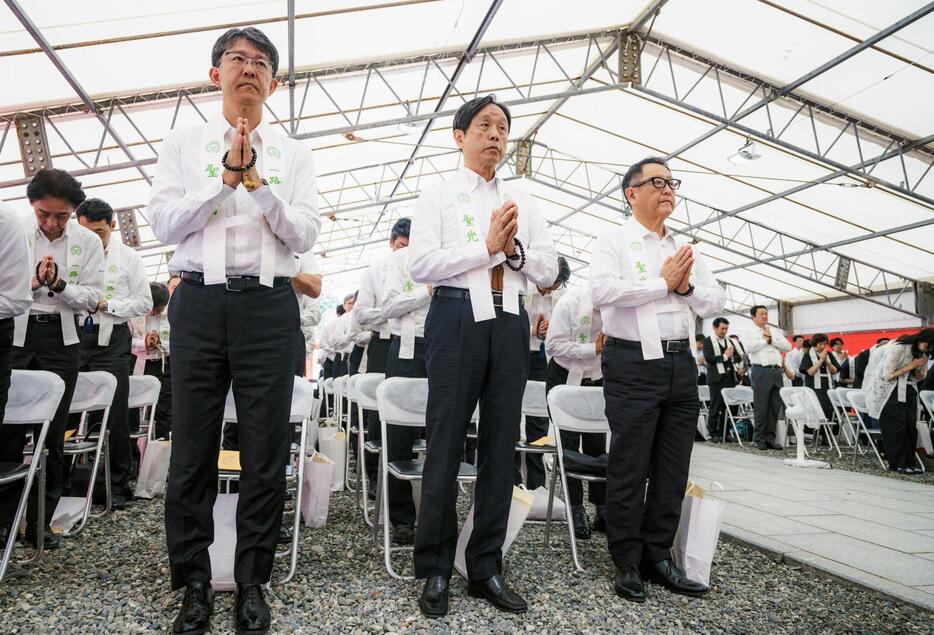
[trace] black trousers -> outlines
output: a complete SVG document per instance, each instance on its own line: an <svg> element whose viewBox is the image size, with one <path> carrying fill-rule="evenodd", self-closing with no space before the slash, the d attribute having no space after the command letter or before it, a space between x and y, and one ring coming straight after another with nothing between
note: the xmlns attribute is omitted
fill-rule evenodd
<svg viewBox="0 0 934 635"><path fill-rule="evenodd" d="M483 580L501 572L501 553L512 496L514 456L523 395L528 371L530 326L527 313L521 306L518 316L496 308L496 318L475 323L469 298L436 297L431 302L425 326L425 357L429 388L426 419L427 454L423 477L419 521L416 532L414 559L416 578L451 575L458 532L456 503L458 490L456 481L470 419L478 401L480 406L477 446L477 481L475 485L474 526L466 551L466 566L470 580Z"/></svg>
<svg viewBox="0 0 934 635"><path fill-rule="evenodd" d="M49 523L62 493L63 485L63 456L64 434L68 420L68 412L76 383L80 360L80 344L65 346L62 337L62 328L60 322L40 323L30 320L23 347L12 347L12 367L21 370L43 370L53 372L65 382L65 390L47 434L46 445L48 452L46 468L45 524ZM28 426L0 425L0 463L22 463ZM9 524L12 520L22 492L22 480L0 487L0 524ZM26 520L32 524L38 522L37 488L32 488ZM33 427L34 438L38 437L40 427Z"/></svg>
<svg viewBox="0 0 934 635"><path fill-rule="evenodd" d="M611 439L608 468L606 517L608 546L615 564L620 567L668 559L679 521L699 411L696 362L691 352L665 353L661 359L643 360L640 343L622 344L607 341L602 354L606 414L611 430Z"/></svg>
<svg viewBox="0 0 934 635"><path fill-rule="evenodd" d="M526 469L526 485L529 490L533 490L545 485L545 471L543 461L543 455L525 453ZM527 442L531 442L547 436L549 419L540 417L525 417L525 433ZM529 353L530 361L528 380L545 381L547 364L544 351L535 351ZM514 481L517 486L522 482L521 471L522 453L515 453Z"/></svg>
<svg viewBox="0 0 934 635"><path fill-rule="evenodd" d="M373 332L366 350L367 360L367 373L385 373L390 343L390 339L380 339L378 332ZM380 439L380 421L377 411L364 411L364 425L366 429L367 438L374 440ZM366 474L371 483L375 484L378 470L378 456L371 453L366 453L364 458Z"/></svg>
<svg viewBox="0 0 934 635"><path fill-rule="evenodd" d="M753 366L751 372L751 376L754 399L753 409L755 430L754 435L754 440L757 444L766 443L775 443L776 425L783 407L783 403L780 396L780 390L783 386L783 372L781 368Z"/></svg>
<svg viewBox="0 0 934 635"><path fill-rule="evenodd" d="M358 374L360 366L362 362L364 351L366 350L364 346L355 345L348 359L348 374L352 376L353 375Z"/></svg>
<svg viewBox="0 0 934 635"><path fill-rule="evenodd" d="M13 318L0 319L0 439L4 430L2 423L5 415L5 410L8 399L11 382L12 360L14 329L14 322ZM0 487L0 508L3 512L0 516L0 526L9 525L12 521L18 499L12 501L12 513L8 513L7 497L12 497L10 492L5 491L6 487ZM22 455L18 460L13 462L22 463ZM0 445L0 451L2 451L2 445Z"/></svg>
<svg viewBox="0 0 934 635"><path fill-rule="evenodd" d="M110 373L117 379L117 385L108 420L111 479L112 488L116 495L132 496L129 483L132 454L128 411L129 371L126 361L131 349L132 337L129 328L126 324L116 324L113 329L109 344L105 346L98 346L98 328L89 333L80 332L80 372L101 371Z"/></svg>
<svg viewBox="0 0 934 635"><path fill-rule="evenodd" d="M386 377L427 378L425 363L425 345L423 338L416 338L413 359L400 359L399 354L401 343L400 337L393 335L390 342L385 371ZM406 525L413 526L416 520L416 512L413 500L411 482L390 478L388 482L389 513L392 526ZM388 438L385 443L388 462L414 459L413 445L421 430L417 428L405 426L387 426Z"/></svg>
<svg viewBox="0 0 934 635"><path fill-rule="evenodd" d="M211 581L211 570L208 549L214 538L213 507L217 492L217 463L223 413L228 390L232 383L237 410L242 472L239 486L235 580L239 583L265 583L270 579L284 502L285 474L291 426L288 421L292 396L295 333L300 329L296 296L290 285L239 292L228 292L223 285L202 286L184 281L177 288L169 308L172 336L173 443L165 505L166 532L173 590L193 580Z"/></svg>
<svg viewBox="0 0 934 635"><path fill-rule="evenodd" d="M718 381L709 383L710 399L707 422L708 431L712 437L721 435L726 423L726 406L722 394L722 390L726 388L731 388L736 386L736 381L732 372L720 376Z"/></svg>
<svg viewBox="0 0 934 635"><path fill-rule="evenodd" d="M306 344L303 332L300 329L295 336L294 351L294 374L300 377L304 377L305 373L306 359Z"/></svg>
<svg viewBox="0 0 934 635"><path fill-rule="evenodd" d="M166 356L164 366L161 359L146 360L144 374L153 376L160 380L161 384L160 392L154 416L155 438L160 439L168 439L172 428L172 416L171 401L172 397L171 382L171 356Z"/></svg>
<svg viewBox="0 0 934 635"><path fill-rule="evenodd" d="M891 470L906 467L915 467L915 456L917 445L917 393L913 387L908 386L905 403L899 402L897 396L897 386L892 392L881 412L879 420L887 460Z"/></svg>
<svg viewBox="0 0 934 635"><path fill-rule="evenodd" d="M606 453L606 435L597 433L582 433L561 431L562 448L580 451L589 456L598 457ZM569 371L558 363L552 358L548 363L546 373L546 396L554 386L566 384ZM568 503L573 507L583 505L583 482L576 479L568 479L567 488ZM606 483L588 482L589 502L599 506L605 505L606 499ZM595 380L584 378L581 386L603 386L603 379Z"/></svg>

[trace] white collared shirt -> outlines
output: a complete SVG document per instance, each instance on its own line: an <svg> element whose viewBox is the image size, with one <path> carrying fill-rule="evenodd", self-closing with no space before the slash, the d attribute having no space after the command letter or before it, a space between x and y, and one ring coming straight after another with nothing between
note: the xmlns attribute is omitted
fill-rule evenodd
<svg viewBox="0 0 934 635"><path fill-rule="evenodd" d="M132 352L135 356L145 355L146 359L156 360L162 358L162 351L169 356L170 338L163 336L169 331L169 322L167 314L168 305L161 314L155 315L148 315L136 317L129 321L132 338ZM160 348L147 349L145 345L145 338L151 331L160 335Z"/></svg>
<svg viewBox="0 0 934 635"><path fill-rule="evenodd" d="M290 201L283 201L266 185L250 193L241 185L234 190L223 183L222 172L210 180L205 179L205 166L200 164L203 126L191 126L170 131L163 142L148 208L148 216L155 236L164 243L178 243L170 265L172 271L204 271L203 252L203 230L215 210L225 211L228 218L245 214L258 220L227 229L225 262L227 275L261 275L261 236L259 218L264 216L276 240L275 275L292 277L296 272L294 254L307 252L312 248L319 233L321 222L317 206L317 189L312 155L310 149L289 138L283 138L283 182L292 184ZM268 124L265 120L250 133L251 145L257 153L257 169L261 177L268 180L271 176L263 172L264 136L268 136ZM228 148L233 139L234 130L219 114L204 126L218 126L225 131L223 137Z"/></svg>
<svg viewBox="0 0 934 635"><path fill-rule="evenodd" d="M329 335L329 344L332 350L338 353L345 354L351 353L356 343L355 338L358 334L353 331L351 321L353 310L338 317L332 330Z"/></svg>
<svg viewBox="0 0 934 635"><path fill-rule="evenodd" d="M382 302L385 292L382 282L385 270L390 255L371 263L364 271L360 281L357 298L352 313L352 320L357 329L369 331L383 331L387 333L384 339L388 339L388 326L386 317L383 315Z"/></svg>
<svg viewBox="0 0 934 635"><path fill-rule="evenodd" d="M408 248L403 248L391 253L386 262L386 277L381 308L383 315L387 318L392 335L402 336L402 318L410 314L415 318L415 337L424 338L424 326L431 300L427 285L414 282L408 272Z"/></svg>
<svg viewBox="0 0 934 635"><path fill-rule="evenodd" d="M725 302L725 293L708 270L704 258L695 250L693 269L695 290L690 296L683 297L669 291L666 282L659 274L664 260L675 255L677 247L671 230L666 227L664 238L659 238L656 232L645 228L633 216L622 226L612 227L598 237L594 251L590 271L593 304L600 310L606 335L629 341L641 341L635 307L659 301L681 305L702 317L708 317L721 312ZM643 283L633 282L625 231L638 230L644 240L649 278ZM694 339L693 321L690 326L680 313L660 311L657 315L660 340Z"/></svg>
<svg viewBox="0 0 934 635"><path fill-rule="evenodd" d="M140 316L146 316L152 309L153 304L148 280L142 259L136 251L131 247L121 244L119 248L120 261L113 298L107 301L108 313L112 316L114 324L124 324L133 318ZM100 324L100 312L91 314L92 320L95 324ZM119 240L118 236L112 234L110 241ZM105 249L105 267L107 252Z"/></svg>
<svg viewBox="0 0 934 635"><path fill-rule="evenodd" d="M47 287L40 287L33 292L33 303L30 309L30 314L58 313L59 304L64 302L76 312L96 310L99 300L103 296L105 259L101 240L95 233L83 227L73 220L69 221L63 234L53 241L49 241L43 232L37 227L34 216L27 216L21 219L26 229L35 231L35 242L34 261L30 266L32 270L29 280L34 276L37 265L46 256L51 256L59 268L59 277L66 280L66 286L62 292L49 297ZM81 246L83 259L80 275L76 283L67 279L67 269L68 257L66 253L69 237L73 246Z"/></svg>
<svg viewBox="0 0 934 635"><path fill-rule="evenodd" d="M339 351L335 347L333 342L335 331L338 327L339 316L332 314L331 319L326 322L322 328L320 335L319 345L321 350L327 359L333 360Z"/></svg>
<svg viewBox="0 0 934 635"><path fill-rule="evenodd" d="M449 180L425 187L419 198L413 215L409 246L410 272L414 281L464 289L469 289L467 272L482 267L491 269L505 261L506 257L502 251L489 256L485 242L492 211L503 206L501 194L505 185L497 176L488 182L472 170L461 167ZM526 263L519 273L534 284L544 287L551 286L557 276L557 254L545 221L534 199L520 188L508 187L518 207L519 228L517 236L525 249ZM471 195L469 208L477 224L478 241L468 244L463 243L464 224L458 216L457 195L465 192Z"/></svg>
<svg viewBox="0 0 934 635"><path fill-rule="evenodd" d="M564 293L554 306L549 319L549 326L545 342L546 353L557 364L568 371L575 363L583 363L583 378L598 379L602 377L601 366L601 355L597 353L595 342L582 342L577 339L577 335L585 300L590 304L588 296L590 292L589 286L569 290ZM599 310L593 309L591 313L592 333L598 335L604 328Z"/></svg>
<svg viewBox="0 0 934 635"><path fill-rule="evenodd" d="M295 290L299 305L301 321L301 328L306 345L306 352L311 353L314 348L314 329L321 321L320 303L318 298L312 298ZM311 250L301 255L296 255L298 273L321 275L316 258Z"/></svg>
<svg viewBox="0 0 934 635"><path fill-rule="evenodd" d="M787 352L784 358L784 364L786 369L790 371L796 376L801 376L800 367L803 356L803 349L793 348Z"/></svg>
<svg viewBox="0 0 934 635"><path fill-rule="evenodd" d="M754 325L741 334L740 338L751 364L763 366L782 366L783 362L781 353L791 351L791 345L780 328L770 326L771 338L771 344L768 343L763 330Z"/></svg>
<svg viewBox="0 0 934 635"><path fill-rule="evenodd" d="M553 308L564 292L560 289L552 291L545 295L540 293L538 286L530 283L525 294L524 300L530 324L530 352L539 351L542 341L536 336L535 331L536 323L538 316L542 316L546 320L550 321L552 314Z"/></svg>
<svg viewBox="0 0 934 635"><path fill-rule="evenodd" d="M33 294L31 290L31 281L35 274L29 262L29 253L25 230L17 213L4 203L0 201L0 263L4 263L0 270L0 319L8 319L26 313L33 301Z"/></svg>

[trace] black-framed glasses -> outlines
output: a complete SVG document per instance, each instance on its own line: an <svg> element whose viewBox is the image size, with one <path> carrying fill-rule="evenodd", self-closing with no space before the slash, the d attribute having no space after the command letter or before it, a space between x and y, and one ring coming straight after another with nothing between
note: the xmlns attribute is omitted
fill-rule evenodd
<svg viewBox="0 0 934 635"><path fill-rule="evenodd" d="M651 182L655 188L662 189L667 185L673 191L680 188L682 180L673 178L669 179L665 179L661 177L650 177L630 186L631 187L635 188Z"/></svg>

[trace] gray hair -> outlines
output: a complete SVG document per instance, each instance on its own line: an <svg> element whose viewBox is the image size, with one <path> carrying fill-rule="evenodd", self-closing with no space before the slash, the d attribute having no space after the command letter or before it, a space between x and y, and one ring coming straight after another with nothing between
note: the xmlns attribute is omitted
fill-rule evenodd
<svg viewBox="0 0 934 635"><path fill-rule="evenodd" d="M247 27L243 28L231 28L217 39L212 49L212 67L218 67L222 56L235 41L241 39L247 40L268 56L272 65L273 76L277 74L279 63L279 55L277 49L267 36L260 30L254 27Z"/></svg>

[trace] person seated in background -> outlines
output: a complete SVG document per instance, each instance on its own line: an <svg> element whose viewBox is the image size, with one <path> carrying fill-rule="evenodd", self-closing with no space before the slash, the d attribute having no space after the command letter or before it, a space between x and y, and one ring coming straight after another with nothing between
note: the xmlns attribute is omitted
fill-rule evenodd
<svg viewBox="0 0 934 635"><path fill-rule="evenodd" d="M837 337L830 340L830 347L835 366L838 368L838 372L834 379L836 386L852 387L854 382L853 373L848 354L844 349L844 342L841 338Z"/></svg>
<svg viewBox="0 0 934 635"><path fill-rule="evenodd" d="M153 305L149 315L138 317L131 321L132 347L135 363L132 371L133 375L149 375L157 378L161 385L159 397L154 415L153 424L155 428L153 439L168 439L171 428L171 376L169 368L169 324L165 313L170 297L169 286L161 283L150 283L150 289Z"/></svg>
<svg viewBox="0 0 934 635"><path fill-rule="evenodd" d="M705 337L702 333L698 333L694 335L695 356L698 372L697 383L699 385L708 385L708 369L705 360L704 349Z"/></svg>
<svg viewBox="0 0 934 635"><path fill-rule="evenodd" d="M713 322L713 336L704 338L702 359L706 360L708 384L710 391L710 404L708 416L708 431L712 442L719 442L723 434L723 425L725 424L726 408L722 395L722 390L736 386L737 380L734 363L738 356L737 352L732 340L727 337L729 322L725 317L718 317Z"/></svg>
<svg viewBox="0 0 934 635"><path fill-rule="evenodd" d="M838 371L828 346L828 338L826 334L818 333L811 338L811 349L803 356L799 369L804 377L806 387L813 389L817 396L822 408L825 419L833 420L833 409L827 392L835 386L833 377Z"/></svg>
<svg viewBox="0 0 934 635"><path fill-rule="evenodd" d="M854 370L854 380L853 387L858 389L862 388L866 376L866 372L869 364L871 353L889 342L890 338L884 337L880 337L874 345L862 351L855 357L853 362Z"/></svg>

